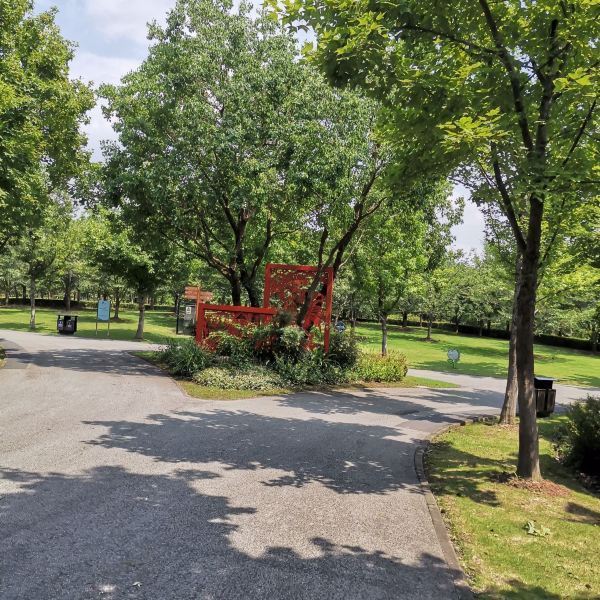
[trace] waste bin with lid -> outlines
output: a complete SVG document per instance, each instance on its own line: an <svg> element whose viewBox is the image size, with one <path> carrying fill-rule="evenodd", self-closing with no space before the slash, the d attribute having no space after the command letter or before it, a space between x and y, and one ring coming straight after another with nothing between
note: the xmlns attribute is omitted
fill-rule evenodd
<svg viewBox="0 0 600 600"><path fill-rule="evenodd" d="M538 376L534 376L534 381L537 417L543 417L548 416L554 412L555 406L556 390L553 389L553 385L554 379L552 378Z"/></svg>
<svg viewBox="0 0 600 600"><path fill-rule="evenodd" d="M77 331L77 325L78 315L69 315L67 314L63 315L59 314L57 318L57 329L59 334L72 335Z"/></svg>

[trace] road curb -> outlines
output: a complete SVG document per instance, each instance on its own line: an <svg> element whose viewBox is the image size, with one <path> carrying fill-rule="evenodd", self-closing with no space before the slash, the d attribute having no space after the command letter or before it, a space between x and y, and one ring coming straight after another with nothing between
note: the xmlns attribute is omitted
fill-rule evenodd
<svg viewBox="0 0 600 600"><path fill-rule="evenodd" d="M466 576L460 564L445 523L428 481L424 465L424 459L425 453L432 439L454 428L477 422L486 422L496 418L489 415L483 415L462 419L458 422L446 425L432 434L428 438L421 441L414 454L414 465L419 481L434 528L437 537L441 547L443 555L454 584L456 595L459 600L473 600L475 597L468 584Z"/></svg>

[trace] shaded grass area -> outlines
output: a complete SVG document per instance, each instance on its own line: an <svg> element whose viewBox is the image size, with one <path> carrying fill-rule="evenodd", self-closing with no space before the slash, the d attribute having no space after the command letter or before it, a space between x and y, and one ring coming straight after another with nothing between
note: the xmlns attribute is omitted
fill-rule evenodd
<svg viewBox="0 0 600 600"><path fill-rule="evenodd" d="M389 326L388 343L389 349L403 352L407 356L410 367L438 371L473 375L506 377L509 341L454 333L441 330L433 330L433 342L425 342L426 329L417 327L404 330L399 326ZM566 384L600 387L600 355L569 349L543 345L535 345L536 374L556 378ZM381 343L380 327L376 324L359 324L356 332L361 338L361 347L377 352ZM455 370L447 359L447 351L451 348L458 348L461 353L461 359Z"/></svg>
<svg viewBox="0 0 600 600"><path fill-rule="evenodd" d="M186 393L194 398L210 400L233 400L269 396L278 396L303 390L288 388L275 388L261 391L253 390L239 390L223 389L212 386L204 386L183 378L174 378ZM327 391L357 388L361 389L378 388L412 388L416 387L439 388L458 388L458 385L428 378L408 376L401 381L392 383L358 383L351 385L308 387L302 391ZM159 353L152 351L136 351L132 354L149 362L167 372L167 366L162 364L159 357Z"/></svg>
<svg viewBox="0 0 600 600"><path fill-rule="evenodd" d="M172 313L146 310L145 317L144 340L157 343L163 342L166 338L175 336L175 318ZM110 339L133 341L136 332L138 320L138 312L134 310L120 310L120 321L110 321ZM22 331L29 331L29 309L25 307L0 307L0 328ZM87 310L78 309L71 312L78 315L78 329L75 335L81 337L96 337L96 309ZM41 308L36 310L36 332L44 334L57 334L56 326L58 310L54 309ZM107 337L108 329L107 323L98 323L98 337Z"/></svg>
<svg viewBox="0 0 600 600"><path fill-rule="evenodd" d="M427 465L431 486L450 529L464 567L476 592L489 599L521 598L525 599L600 598L600 570L597 565L600 554L600 498L580 485L571 472L555 460L552 445L552 439L565 416L540 420L540 447L542 472L548 483L539 492L523 489L506 482L506 474L516 471L517 428L485 424L475 424L453 429L439 437L432 443L427 455ZM543 536L528 534L525 528L528 521L534 522L536 531L550 530Z"/></svg>

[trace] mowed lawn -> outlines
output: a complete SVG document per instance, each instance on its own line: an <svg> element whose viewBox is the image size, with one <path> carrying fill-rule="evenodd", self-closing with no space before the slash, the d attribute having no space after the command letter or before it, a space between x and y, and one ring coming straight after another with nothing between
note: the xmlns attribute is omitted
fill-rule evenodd
<svg viewBox="0 0 600 600"><path fill-rule="evenodd" d="M476 336L458 335L448 331L434 330L432 336L434 341L425 343L426 329L417 327L404 330L398 326L389 326L388 331L388 349L405 353L411 367L436 371L464 373L470 375L479 375L505 377L507 372L508 341ZM563 383L595 387L600 387L600 355L546 345L535 345L536 374L556 378ZM381 332L378 324L359 324L356 329L363 347L376 351L380 349L381 341ZM446 352L451 348L458 348L461 353L461 359L455 370L448 361Z"/></svg>
<svg viewBox="0 0 600 600"><path fill-rule="evenodd" d="M146 310L145 317L144 337L145 341L161 343L166 339L175 335L175 318L173 313L167 312ZM138 310L121 310L119 322L111 321L110 326L110 339L133 341L137 329L138 317ZM10 308L0 307L0 329L7 329L25 331L29 331L29 309L22 307ZM57 334L57 319L58 309L36 309L36 332L44 334ZM78 316L78 329L76 335L82 337L96 337L96 310L78 310L70 311ZM107 323L98 323L98 337L107 337Z"/></svg>
<svg viewBox="0 0 600 600"><path fill-rule="evenodd" d="M568 598L579 600L600 598L600 498L577 481L574 474L555 460L553 442L564 416L539 419L540 435L540 464L546 483L528 488L509 477L516 469L518 438L518 426L508 427L486 424L476 424L455 428L435 439L428 450L427 461L430 482L472 585L482 598L500 600L517 598L546 600Z"/></svg>
<svg viewBox="0 0 600 600"><path fill-rule="evenodd" d="M389 326L389 349L405 353L411 367L437 371L501 377L506 376L508 341L475 336L458 335L447 331L433 330L433 342L425 342L426 329L415 327L405 331L395 326ZM540 375L554 377L567 384L600 387L600 355L549 346L536 345L536 372ZM170 312L146 310L144 340L159 343L175 335L175 316ZM0 307L0 328L29 331L29 307ZM120 322L111 322L110 338L122 340L133 340L137 326L138 314L136 310L122 310ZM362 349L379 352L381 343L381 332L378 324L359 324L357 329ZM57 309L36 309L37 332L44 334L56 334ZM79 318L77 336L95 337L95 309L73 311ZM458 348L461 352L461 359L456 371L448 361L446 352L451 348ZM106 336L107 324L100 323L98 336Z"/></svg>

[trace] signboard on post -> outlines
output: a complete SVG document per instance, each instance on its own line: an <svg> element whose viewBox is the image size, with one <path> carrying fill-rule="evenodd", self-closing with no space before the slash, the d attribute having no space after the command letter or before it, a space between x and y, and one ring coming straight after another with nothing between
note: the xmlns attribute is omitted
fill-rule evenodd
<svg viewBox="0 0 600 600"><path fill-rule="evenodd" d="M110 301L106 300L99 300L97 308L96 329L96 336L98 332L98 322L104 322L108 323L107 337L110 332Z"/></svg>
<svg viewBox="0 0 600 600"><path fill-rule="evenodd" d="M198 300L198 297L200 293L200 288L198 287L190 286L186 286L185 289L184 294L184 298L188 300Z"/></svg>

